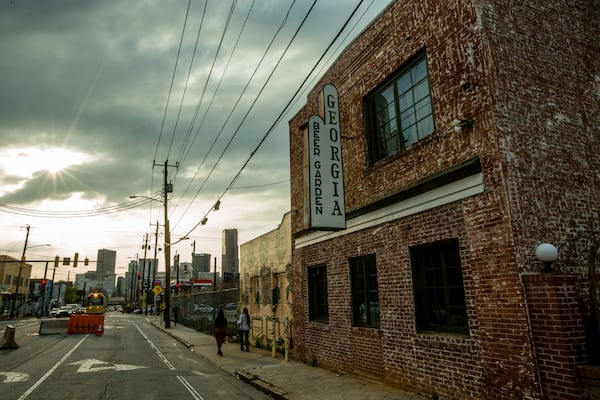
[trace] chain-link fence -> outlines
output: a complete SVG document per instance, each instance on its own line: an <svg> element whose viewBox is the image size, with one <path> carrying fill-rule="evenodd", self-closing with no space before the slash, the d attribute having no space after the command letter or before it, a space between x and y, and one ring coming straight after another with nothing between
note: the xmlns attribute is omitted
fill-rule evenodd
<svg viewBox="0 0 600 400"><path fill-rule="evenodd" d="M198 293L173 295L171 298L172 307L178 304L179 310L178 323L202 332L209 334L213 334L214 322L219 309L223 309L226 318L228 322L227 336L232 338L237 336L237 328L236 323L239 313L239 288L230 288L228 289L209 291L203 291Z"/></svg>

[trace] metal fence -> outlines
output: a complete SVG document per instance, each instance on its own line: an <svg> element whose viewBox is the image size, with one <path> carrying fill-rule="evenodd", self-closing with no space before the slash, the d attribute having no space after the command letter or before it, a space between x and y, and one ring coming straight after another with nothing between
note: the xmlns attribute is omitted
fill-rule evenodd
<svg viewBox="0 0 600 400"><path fill-rule="evenodd" d="M228 329L227 334L230 338L237 337L237 328L236 323L239 313L239 288L231 288L222 290L206 291L188 294L171 295L171 301L172 307L179 306L178 322L183 325L208 334L213 334L214 320L216 317L219 309L223 309L226 318L228 322Z"/></svg>

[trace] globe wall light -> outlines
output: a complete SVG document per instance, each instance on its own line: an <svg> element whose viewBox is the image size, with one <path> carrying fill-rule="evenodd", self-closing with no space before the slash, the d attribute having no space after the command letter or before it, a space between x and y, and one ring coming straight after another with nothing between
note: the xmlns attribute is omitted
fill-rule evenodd
<svg viewBox="0 0 600 400"><path fill-rule="evenodd" d="M542 243L537 246L535 253L537 258L544 264L544 271L542 272L548 273L552 273L552 263L556 260L558 256L558 252L557 248L553 245L549 243Z"/></svg>

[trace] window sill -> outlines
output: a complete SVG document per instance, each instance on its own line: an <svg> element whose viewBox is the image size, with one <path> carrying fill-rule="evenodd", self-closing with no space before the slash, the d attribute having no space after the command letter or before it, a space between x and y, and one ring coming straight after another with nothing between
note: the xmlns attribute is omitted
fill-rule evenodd
<svg viewBox="0 0 600 400"><path fill-rule="evenodd" d="M458 352L465 352L471 354L479 353L477 342L467 334L454 333L448 332L422 332L417 334L412 343L416 346L439 349Z"/></svg>

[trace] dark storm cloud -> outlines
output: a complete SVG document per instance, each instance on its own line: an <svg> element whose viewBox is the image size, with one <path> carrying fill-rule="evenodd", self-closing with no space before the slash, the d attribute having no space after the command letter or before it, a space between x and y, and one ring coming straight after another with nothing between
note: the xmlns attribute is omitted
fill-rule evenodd
<svg viewBox="0 0 600 400"><path fill-rule="evenodd" d="M203 193L210 197L222 192L270 126L328 42L353 7L342 0L319 3L311 19L243 125L239 125L273 65L310 5L308 1L297 2L282 32L227 125L223 128L224 121L286 12L289 2L258 0L209 114L200 128L200 122L251 2L239 2L204 96L198 119L192 129L191 121L204 88L230 6L229 2L209 2L192 74L176 133L172 136L204 2L193 1L166 120L161 132L162 121L187 5L184 1L29 1L0 2L0 75L4 83L0 100L0 139L14 147L43 143L48 146L67 147L96 156L93 160L64 170L54 183L43 171L35 175L22 188L0 198L0 202L21 204L47 198L64 198L73 193L84 192L89 197L104 197L110 202L120 202L130 193L147 193L151 182L159 189L162 171L152 164L177 159L182 153L187 155L182 164L187 173L177 175L177 188L188 188L188 178L201 170L187 192L194 195L232 137L236 134L216 170L204 186ZM262 183L280 181L288 176L287 121L285 117L260 151L239 179ZM182 152L183 145L193 142L193 147ZM221 135L208 153L210 147L220 131Z"/></svg>

